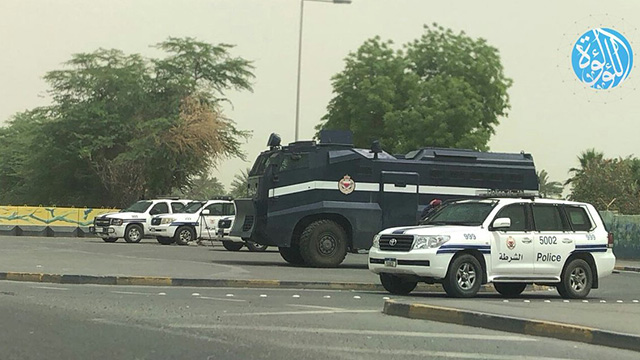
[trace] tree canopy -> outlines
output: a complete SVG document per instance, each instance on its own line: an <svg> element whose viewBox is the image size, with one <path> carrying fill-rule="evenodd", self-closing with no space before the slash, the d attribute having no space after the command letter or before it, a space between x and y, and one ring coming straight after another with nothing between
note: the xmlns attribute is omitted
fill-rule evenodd
<svg viewBox="0 0 640 360"><path fill-rule="evenodd" d="M328 105L326 114L316 129L340 129L353 131L355 146L369 147L372 140L379 139L388 152L401 153L421 147L429 146L467 148L479 150L488 150L487 144L502 116L506 116L509 105L507 90L513 81L505 76L497 49L491 46L483 39L473 39L462 32L456 33L435 24L425 27L425 32L420 38L406 44L402 50L394 50L392 41L382 41L378 36L368 40L345 59L345 69L332 78L333 91L335 95Z"/></svg>
<svg viewBox="0 0 640 360"><path fill-rule="evenodd" d="M190 188L194 180L203 178L220 160L231 157L245 158L240 145L251 133L237 129L235 123L221 112L220 101L227 101L227 90L251 90L252 66L246 59L230 56L231 45L224 44L214 45L191 38L170 38L154 46L165 53L166 57L147 59L137 54L126 54L119 50L99 49L93 52L73 55L62 70L49 71L44 77L49 84L53 104L15 115L5 128L0 129L0 198L6 203L89 206L124 206L141 198L148 198Z"/></svg>
<svg viewBox="0 0 640 360"><path fill-rule="evenodd" d="M564 186L560 182L556 181L550 181L548 174L545 169L538 171L537 175L539 183L539 191L542 197L547 198L551 197L552 198L560 198L562 194Z"/></svg>

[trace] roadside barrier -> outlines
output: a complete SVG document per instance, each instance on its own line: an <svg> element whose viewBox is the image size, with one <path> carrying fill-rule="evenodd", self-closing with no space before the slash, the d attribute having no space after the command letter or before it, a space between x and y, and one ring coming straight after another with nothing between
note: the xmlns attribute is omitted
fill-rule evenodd
<svg viewBox="0 0 640 360"><path fill-rule="evenodd" d="M116 209L86 208L50 207L18 206L0 206L0 235L23 236L42 236L51 237L55 236L76 237L83 237L89 235L88 227L93 223L94 217L107 213L120 211Z"/></svg>

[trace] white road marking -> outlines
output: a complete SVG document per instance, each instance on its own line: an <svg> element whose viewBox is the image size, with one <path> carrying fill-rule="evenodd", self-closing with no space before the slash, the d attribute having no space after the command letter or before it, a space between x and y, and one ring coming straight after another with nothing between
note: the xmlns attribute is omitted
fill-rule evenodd
<svg viewBox="0 0 640 360"><path fill-rule="evenodd" d="M306 308L319 309L337 311L335 310L342 311L346 310L348 309L333 307L319 306L313 305L293 304L286 304L287 306L300 307Z"/></svg>
<svg viewBox="0 0 640 360"><path fill-rule="evenodd" d="M226 297L234 297L234 294L226 294Z"/></svg>
<svg viewBox="0 0 640 360"><path fill-rule="evenodd" d="M568 303L571 301L569 300L563 300L564 303Z"/></svg>
<svg viewBox="0 0 640 360"><path fill-rule="evenodd" d="M157 294L160 296L166 296L166 293L165 292L161 292Z"/></svg>
<svg viewBox="0 0 640 360"><path fill-rule="evenodd" d="M600 303L606 303L606 300L600 300Z"/></svg>
<svg viewBox="0 0 640 360"><path fill-rule="evenodd" d="M262 298L266 298L268 296L265 294L260 294L261 299Z"/></svg>
<svg viewBox="0 0 640 360"><path fill-rule="evenodd" d="M200 293L194 293L190 294L193 296L200 296Z"/></svg>
<svg viewBox="0 0 640 360"><path fill-rule="evenodd" d="M253 316L286 315L314 315L327 314L350 313L380 313L380 310L319 310L317 311L290 311L268 312L260 312L238 313L229 313L224 315L231 316Z"/></svg>
<svg viewBox="0 0 640 360"><path fill-rule="evenodd" d="M633 303L637 303L640 301L638 300L632 300Z"/></svg>
<svg viewBox="0 0 640 360"><path fill-rule="evenodd" d="M149 293L139 292L120 291L119 291L110 291L113 293L117 294L134 295L147 295L145 296L151 295L153 295Z"/></svg>
<svg viewBox="0 0 640 360"><path fill-rule="evenodd" d="M296 298L300 298L300 295L296 294L295 294L291 297Z"/></svg>
<svg viewBox="0 0 640 360"><path fill-rule="evenodd" d="M175 323L168 326L172 328L191 329L227 329L253 331L272 331L327 334L344 334L353 335L382 336L386 337L390 336L407 337L432 338L445 338L460 339L479 340L506 341L537 342L537 338L513 335L495 335L473 334L408 331L376 330L354 329L326 328L304 327L270 326L232 325L220 324L179 324Z"/></svg>
<svg viewBox="0 0 640 360"><path fill-rule="evenodd" d="M389 300L391 298L387 296L385 296L381 299L385 300Z"/></svg>
<svg viewBox="0 0 640 360"><path fill-rule="evenodd" d="M70 290L67 288L54 287L48 286L32 286L32 288L42 289L51 290L61 290L65 291L66 290Z"/></svg>
<svg viewBox="0 0 640 360"><path fill-rule="evenodd" d="M217 298L213 297L200 296L199 299L212 300L224 301L233 302L246 302L246 300L238 299L237 299Z"/></svg>
<svg viewBox="0 0 640 360"><path fill-rule="evenodd" d="M544 300L545 303L551 303L551 300Z"/></svg>
<svg viewBox="0 0 640 360"><path fill-rule="evenodd" d="M623 301L622 300L618 300L615 302L619 303L623 303Z"/></svg>
<svg viewBox="0 0 640 360"><path fill-rule="evenodd" d="M524 303L530 303L530 300L524 300Z"/></svg>
<svg viewBox="0 0 640 360"><path fill-rule="evenodd" d="M357 296L352 297L355 299L361 299L361 297L356 295Z"/></svg>
<svg viewBox="0 0 640 360"><path fill-rule="evenodd" d="M328 299L332 297L330 295L326 295L322 297Z"/></svg>
<svg viewBox="0 0 640 360"><path fill-rule="evenodd" d="M505 303L508 303L510 301L506 299L502 301Z"/></svg>
<svg viewBox="0 0 640 360"><path fill-rule="evenodd" d="M588 300L582 300L583 303L587 303L590 301Z"/></svg>

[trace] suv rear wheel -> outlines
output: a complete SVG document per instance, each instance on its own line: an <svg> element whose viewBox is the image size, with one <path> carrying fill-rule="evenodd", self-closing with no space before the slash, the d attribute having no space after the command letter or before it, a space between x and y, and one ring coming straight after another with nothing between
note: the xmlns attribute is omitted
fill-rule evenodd
<svg viewBox="0 0 640 360"><path fill-rule="evenodd" d="M566 265L561 277L561 281L557 286L557 291L563 298L578 299L586 297L589 293L592 287L593 281L591 266L584 260L580 259L574 259Z"/></svg>
<svg viewBox="0 0 640 360"><path fill-rule="evenodd" d="M442 283L444 289L447 294L452 297L458 297L463 298L472 297L476 295L480 288L482 279L482 267L477 259L472 254L462 254L454 259L450 264L445 278Z"/></svg>

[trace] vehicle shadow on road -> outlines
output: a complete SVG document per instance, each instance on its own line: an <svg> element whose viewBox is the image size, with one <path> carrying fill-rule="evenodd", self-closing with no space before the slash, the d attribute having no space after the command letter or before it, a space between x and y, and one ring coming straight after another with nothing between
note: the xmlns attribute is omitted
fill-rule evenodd
<svg viewBox="0 0 640 360"><path fill-rule="evenodd" d="M300 268L308 268L307 266L301 265L295 265L282 261L267 261L245 260L216 260L211 262L213 263L227 265L237 265L254 266L277 267ZM365 264L342 264L337 267L339 269L368 269L368 266ZM319 267L318 271L326 270L337 269L335 268L320 269Z"/></svg>

